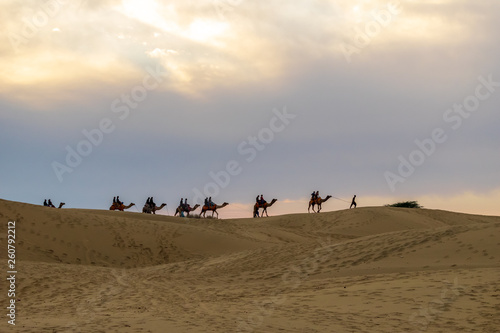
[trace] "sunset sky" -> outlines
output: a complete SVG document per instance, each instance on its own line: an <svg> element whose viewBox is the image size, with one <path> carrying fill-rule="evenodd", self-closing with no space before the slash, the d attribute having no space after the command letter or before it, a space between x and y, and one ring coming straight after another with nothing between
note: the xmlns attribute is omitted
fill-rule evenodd
<svg viewBox="0 0 500 333"><path fill-rule="evenodd" d="M141 208L147 197L169 204L163 212L172 214L182 196L191 202L209 195L216 203L229 202L229 206L220 211L220 217L251 216L251 207L257 195L280 200L268 211L272 215L307 211L307 201L313 189L337 197L324 204L324 211L346 209L355 193L359 207L414 199L427 208L500 216L500 39L500 2L496 0L343 1L328 0L268 1L250 0L164 1L144 0L0 1L0 153L0 198L38 204L49 198L70 208L108 209L114 195Z"/></svg>

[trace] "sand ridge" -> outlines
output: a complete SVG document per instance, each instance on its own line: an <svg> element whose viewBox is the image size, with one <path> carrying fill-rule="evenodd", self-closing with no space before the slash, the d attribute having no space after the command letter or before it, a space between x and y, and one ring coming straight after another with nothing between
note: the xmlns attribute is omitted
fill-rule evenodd
<svg viewBox="0 0 500 333"><path fill-rule="evenodd" d="M500 256L500 217L461 214L436 210L371 207L316 214L296 214L257 219L190 219L125 212L75 209L56 209L0 200L0 216L4 222L15 219L17 226L19 293L17 330L24 332L399 332L496 332L500 324ZM2 236L6 234L3 222Z"/></svg>

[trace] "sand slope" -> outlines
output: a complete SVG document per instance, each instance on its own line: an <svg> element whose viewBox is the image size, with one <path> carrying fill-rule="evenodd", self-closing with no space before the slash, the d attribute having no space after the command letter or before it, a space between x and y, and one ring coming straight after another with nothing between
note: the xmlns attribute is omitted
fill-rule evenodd
<svg viewBox="0 0 500 333"><path fill-rule="evenodd" d="M327 213L287 215L260 219L207 220L187 219L122 212L70 209L55 209L0 200L0 217L3 221L1 241L5 242L7 220L16 220L18 271L18 311L16 330L22 332L425 332L497 332L500 325L500 218L421 209L403 209L382 207L364 208Z"/></svg>

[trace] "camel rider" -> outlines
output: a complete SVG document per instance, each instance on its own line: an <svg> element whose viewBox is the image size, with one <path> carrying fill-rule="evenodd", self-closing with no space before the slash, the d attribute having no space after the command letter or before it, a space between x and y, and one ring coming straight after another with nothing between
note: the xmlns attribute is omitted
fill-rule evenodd
<svg viewBox="0 0 500 333"><path fill-rule="evenodd" d="M50 198L48 201L48 207L55 207L52 203Z"/></svg>
<svg viewBox="0 0 500 333"><path fill-rule="evenodd" d="M319 197L320 199L319 195L319 191L316 191L315 198L315 200L318 204Z"/></svg>
<svg viewBox="0 0 500 333"><path fill-rule="evenodd" d="M266 201L264 199L262 194L261 193L260 200L260 204L262 205L266 204Z"/></svg>
<svg viewBox="0 0 500 333"><path fill-rule="evenodd" d="M208 207L209 205L208 198L205 198L204 203L204 205Z"/></svg>
<svg viewBox="0 0 500 333"><path fill-rule="evenodd" d="M314 203L316 199L316 193L314 190L311 195L311 199Z"/></svg>
<svg viewBox="0 0 500 333"><path fill-rule="evenodd" d="M151 197L150 200L150 205L153 209L156 205L154 201L153 197Z"/></svg>
<svg viewBox="0 0 500 333"><path fill-rule="evenodd" d="M188 210L189 210L189 207L188 202L186 197L184 200L185 209Z"/></svg>
<svg viewBox="0 0 500 333"><path fill-rule="evenodd" d="M210 196L208 200L209 206L210 207L211 207L215 206L214 202L212 200Z"/></svg>
<svg viewBox="0 0 500 333"><path fill-rule="evenodd" d="M260 202L259 195L257 195L256 200L256 202L259 206Z"/></svg>
<svg viewBox="0 0 500 333"><path fill-rule="evenodd" d="M181 209L184 209L184 205L183 198L181 198L180 201L180 205Z"/></svg>
<svg viewBox="0 0 500 333"><path fill-rule="evenodd" d="M124 203L120 201L119 196L116 196L116 204L121 205Z"/></svg>

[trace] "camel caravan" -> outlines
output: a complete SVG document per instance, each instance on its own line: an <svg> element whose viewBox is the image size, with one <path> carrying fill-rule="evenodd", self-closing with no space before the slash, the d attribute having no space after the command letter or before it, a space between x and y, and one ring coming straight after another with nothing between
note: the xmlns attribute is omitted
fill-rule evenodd
<svg viewBox="0 0 500 333"><path fill-rule="evenodd" d="M256 197L256 202L253 207L253 218L268 216L267 208L271 207L279 200L274 198L271 202L267 202L262 195ZM230 203L225 202L221 205L216 204L213 202L211 197L205 199L204 204L201 208L201 211L198 217L206 217L206 212L210 211L212 212L211 217L218 216L217 210L226 207ZM321 211L323 203L329 200L332 196L328 195L324 198L319 197L319 191L316 191L311 194L311 199L309 200L308 213L312 212L317 213ZM179 206L175 210L174 216L185 217L190 217L190 214L201 206L198 203L193 206L189 205L187 198L183 199L181 198ZM143 207L142 212L146 214L157 214L155 213L168 205L164 202L159 206L155 204L153 197L148 197ZM120 200L119 196L113 197L113 202L109 209L109 210L113 210L123 211L136 205L133 203L126 205ZM45 206L55 208L50 199L46 199L43 204ZM356 195L353 196L350 208L356 208ZM62 201L58 208L61 208L66 204ZM343 199L335 198L344 201Z"/></svg>

